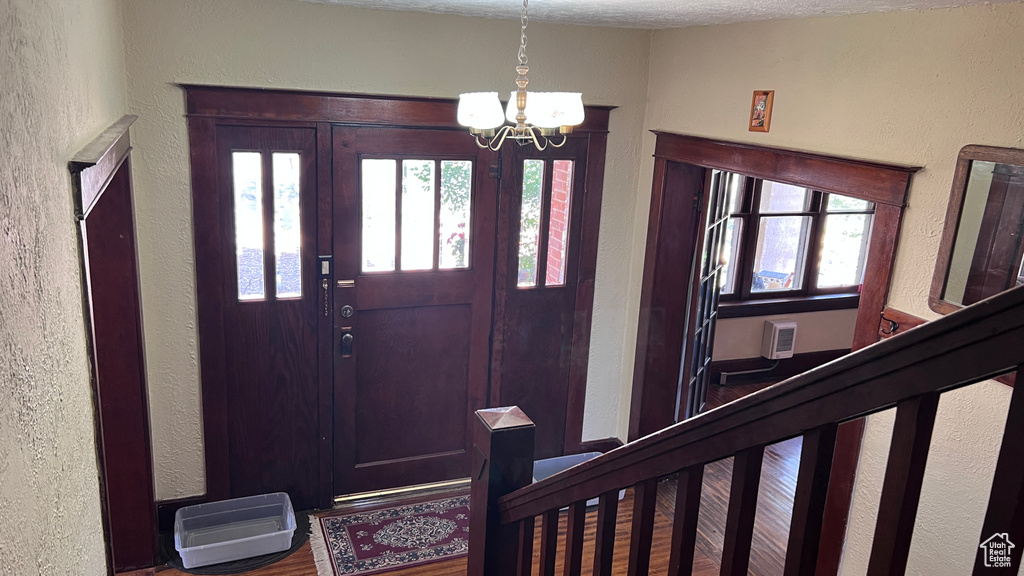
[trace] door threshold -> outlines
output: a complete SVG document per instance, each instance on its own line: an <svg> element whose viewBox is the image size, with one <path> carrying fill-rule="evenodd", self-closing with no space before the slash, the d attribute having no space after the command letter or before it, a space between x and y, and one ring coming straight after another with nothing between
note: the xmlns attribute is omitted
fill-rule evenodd
<svg viewBox="0 0 1024 576"><path fill-rule="evenodd" d="M449 492L469 488L471 479L467 477L459 479L423 484L373 491L337 496L333 500L335 508L352 503L372 501L376 502L385 501L399 497L404 497L415 494L427 494Z"/></svg>

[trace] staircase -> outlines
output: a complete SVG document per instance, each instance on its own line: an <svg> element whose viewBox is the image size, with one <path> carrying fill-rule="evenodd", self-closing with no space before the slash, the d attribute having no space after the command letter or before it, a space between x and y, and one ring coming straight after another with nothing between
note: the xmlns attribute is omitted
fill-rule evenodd
<svg viewBox="0 0 1024 576"><path fill-rule="evenodd" d="M869 576L904 575L940 394L1012 371L1024 372L1024 287L1018 287L701 415L662 430L532 485L534 424L516 406L477 411L471 497L471 524L468 576L532 576L535 518L541 517L539 576L554 576L558 549L561 544L564 576L581 575L587 499L599 497L592 576L611 576L619 489L634 488L632 523L628 555L628 576L647 576L649 569L658 479L679 474L668 576L689 576L694 555L704 464L733 456L734 460L721 565L722 576L747 576L764 446L798 436L803 440L784 569L785 576L814 576L838 424L896 407L895 421L868 567ZM1024 392L1014 388L982 532L977 535L979 544L991 535L1007 533L1010 541L1024 542ZM973 576L1017 575L1021 554L1015 554L1009 567L985 567L979 553ZM559 510L569 508L565 541L558 540Z"/></svg>

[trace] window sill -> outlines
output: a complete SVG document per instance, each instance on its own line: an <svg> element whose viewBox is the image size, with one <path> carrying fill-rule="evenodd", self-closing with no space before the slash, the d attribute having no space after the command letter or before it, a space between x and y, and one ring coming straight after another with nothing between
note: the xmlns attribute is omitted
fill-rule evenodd
<svg viewBox="0 0 1024 576"><path fill-rule="evenodd" d="M720 302L718 310L718 318L722 319L797 313L832 310L853 309L858 308L860 294L839 294L837 295L825 295L725 302Z"/></svg>

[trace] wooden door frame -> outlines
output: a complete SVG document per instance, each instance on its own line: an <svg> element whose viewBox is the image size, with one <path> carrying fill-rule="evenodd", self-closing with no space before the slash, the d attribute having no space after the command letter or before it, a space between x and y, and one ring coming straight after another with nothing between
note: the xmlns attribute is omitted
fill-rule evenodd
<svg viewBox="0 0 1024 576"><path fill-rule="evenodd" d="M193 215L203 212L219 213L216 195L207 192L216 189L215 133L217 125L284 127L314 127L317 132L317 192L318 206L317 254L332 254L332 145L331 126L337 124L399 128L420 128L466 130L456 122L458 100L450 99L337 93L188 84L177 85L184 90L190 149ZM586 318L577 317L577 331L573 341L573 374L570 379L570 410L567 415L567 439L572 438L577 449L581 439L593 296L593 280L596 267L597 237L603 179L605 142L610 112L614 106L586 106L586 119L574 132L592 136L587 178L590 200L585 208L585 218L593 214L594 225L584 230L576 309L586 302ZM225 368L221 362L202 361L200 365L206 484L205 495L162 502L160 508L161 525L166 525L180 506L229 497L228 444ZM215 348L223 340L224 324L210 314L219 307L219 290L207 290L197 278L210 278L210 284L223 284L219 264L210 255L220 248L220 230L195 238L195 261L197 280L197 317L210 319L198 323L200 356L216 359ZM321 403L319 414L320 446L318 485L321 505L329 507L333 500L333 418L330 403ZM332 322L321 319L318 356L320 369L319 390L321 398L333 398Z"/></svg>
<svg viewBox="0 0 1024 576"><path fill-rule="evenodd" d="M137 298L141 298L138 273L138 259L131 166L130 127L138 116L125 115L79 152L68 164L74 190L75 216L79 223L78 245L80 257L87 342L91 368L100 498L108 572L153 567L157 554L157 515L154 490L150 435L143 321L140 299L134 313L135 330L97 331L95 319L116 313L98 306L96 279L91 276L91 264L106 259L111 255L89 251L89 231L108 224L89 219L95 207L105 198L114 203L117 194L125 194L123 208L128 212L121 224L130 226L132 255L130 265ZM110 378L117 379L121 374L100 373L99 349L128 346L133 339L140 355L138 359L141 388L137 396L125 397L121 394L109 394ZM117 421L104 423L105 414ZM119 266L124 263L116 260L113 265Z"/></svg>
<svg viewBox="0 0 1024 576"><path fill-rule="evenodd" d="M921 168L829 156L807 152L704 138L653 130L656 136L655 161L630 410L629 437L631 441L672 424L685 324L686 291L677 288L690 281L688 272L698 232L691 222L695 199L678 188L681 182L704 183L703 173L711 168L838 193L875 202L876 207L855 330L853 349L863 348L878 340L879 319L889 290L905 200L911 176ZM842 424L838 434L820 548L818 574L836 574L842 554L864 427L863 419ZM704 210L710 195L703 194Z"/></svg>

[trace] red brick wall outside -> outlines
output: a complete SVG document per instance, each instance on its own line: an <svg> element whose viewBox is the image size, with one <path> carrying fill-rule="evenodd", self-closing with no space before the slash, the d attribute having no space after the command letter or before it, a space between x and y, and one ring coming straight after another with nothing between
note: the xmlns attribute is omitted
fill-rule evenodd
<svg viewBox="0 0 1024 576"><path fill-rule="evenodd" d="M548 236L547 260L545 285L564 285L564 278L568 248L567 243L567 233L569 226L569 213L571 196L573 171L573 162L568 160L558 160L553 163L553 173L550 218Z"/></svg>

